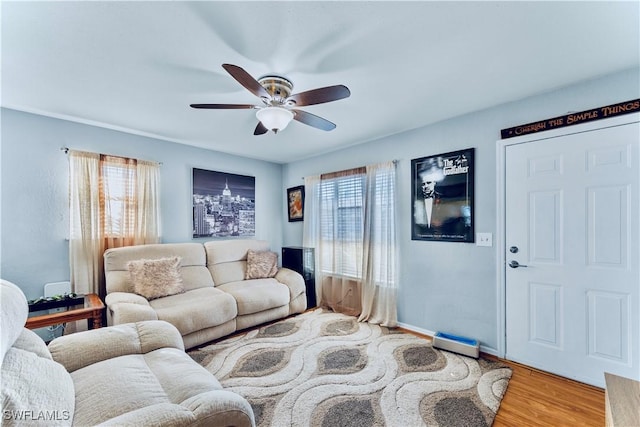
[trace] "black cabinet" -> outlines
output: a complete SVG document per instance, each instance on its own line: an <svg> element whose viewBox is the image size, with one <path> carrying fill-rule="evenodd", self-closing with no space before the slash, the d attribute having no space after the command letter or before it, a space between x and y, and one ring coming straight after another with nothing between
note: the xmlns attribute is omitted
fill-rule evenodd
<svg viewBox="0 0 640 427"><path fill-rule="evenodd" d="M317 307L315 285L315 267L314 248L302 247L282 247L282 266L300 273L303 277L305 282L307 303L307 308Z"/></svg>

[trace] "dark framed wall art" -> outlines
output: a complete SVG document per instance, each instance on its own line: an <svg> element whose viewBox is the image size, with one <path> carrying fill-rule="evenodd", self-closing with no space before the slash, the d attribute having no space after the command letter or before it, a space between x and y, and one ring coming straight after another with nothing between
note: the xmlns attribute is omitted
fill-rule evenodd
<svg viewBox="0 0 640 427"><path fill-rule="evenodd" d="M474 148L467 149L415 159L411 160L412 178L412 240L463 242L474 243Z"/></svg>
<svg viewBox="0 0 640 427"><path fill-rule="evenodd" d="M304 186L298 186L287 189L288 213L288 221L290 222L303 221L304 217L304 200L305 190Z"/></svg>
<svg viewBox="0 0 640 427"><path fill-rule="evenodd" d="M215 171L193 168L192 175L193 231L193 238L205 237L255 236L255 177Z"/></svg>

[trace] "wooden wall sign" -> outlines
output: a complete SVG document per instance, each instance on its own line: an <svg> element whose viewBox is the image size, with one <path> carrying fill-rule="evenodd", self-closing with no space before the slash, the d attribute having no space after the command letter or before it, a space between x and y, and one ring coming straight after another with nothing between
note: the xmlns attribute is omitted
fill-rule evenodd
<svg viewBox="0 0 640 427"><path fill-rule="evenodd" d="M565 127L577 124L584 123L636 112L640 112L640 99L633 100L593 109L557 117L501 130L501 138L505 139L543 131Z"/></svg>

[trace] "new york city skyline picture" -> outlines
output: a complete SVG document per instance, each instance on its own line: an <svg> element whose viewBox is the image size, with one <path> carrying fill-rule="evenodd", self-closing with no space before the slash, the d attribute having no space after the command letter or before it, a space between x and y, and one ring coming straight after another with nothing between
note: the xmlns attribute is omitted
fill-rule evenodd
<svg viewBox="0 0 640 427"><path fill-rule="evenodd" d="M193 238L206 237L255 236L255 177L201 169L193 168L192 192L193 196Z"/></svg>

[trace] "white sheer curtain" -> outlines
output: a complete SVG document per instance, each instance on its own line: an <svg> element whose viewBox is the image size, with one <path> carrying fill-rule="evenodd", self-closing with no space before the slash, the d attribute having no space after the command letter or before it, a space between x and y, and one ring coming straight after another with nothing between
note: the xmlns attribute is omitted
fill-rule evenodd
<svg viewBox="0 0 640 427"><path fill-rule="evenodd" d="M101 236L100 217L100 195L99 189L100 161L100 155L96 153L69 151L70 198L70 237L69 246L70 268L70 278L73 292L80 294L93 293L99 293L99 285L103 270L101 255L103 250L103 240Z"/></svg>
<svg viewBox="0 0 640 427"><path fill-rule="evenodd" d="M361 206L354 206L353 196L356 192L354 183L361 179L354 174L343 174L324 179L319 175L305 178L305 211L303 242L303 246L314 248L316 272L316 300L321 307L327 307L335 311L358 317L362 309L360 294L361 239L349 239L349 235L354 234L352 230L355 225L361 236L360 224L353 219L361 218ZM338 192L338 186L345 190L341 198ZM360 214L353 214L354 207Z"/></svg>
<svg viewBox="0 0 640 427"><path fill-rule="evenodd" d="M322 289L321 305L349 315L358 316L361 312L362 242L363 226L363 205L364 169L360 168L321 176L319 189L320 229L320 241L316 249L320 254L320 281Z"/></svg>
<svg viewBox="0 0 640 427"><path fill-rule="evenodd" d="M320 199L319 200L320 192L320 175L309 176L304 178L305 189L304 210L303 235L303 247L314 248L314 263L316 279L315 282L316 300L320 306L322 291L320 268L320 251L319 247L320 237L320 217L319 213Z"/></svg>
<svg viewBox="0 0 640 427"><path fill-rule="evenodd" d="M136 225L134 229L134 234L135 244L146 244L159 243L161 234L160 221L160 197L159 193L160 185L160 177L159 164L155 162L137 160L137 202Z"/></svg>
<svg viewBox="0 0 640 427"><path fill-rule="evenodd" d="M317 298L321 305L350 315L359 316L359 320L394 327L397 321L396 302L396 292L395 191L395 164L390 162L382 164L335 173L305 178L305 215L303 245L315 248L316 262L316 284Z"/></svg>
<svg viewBox="0 0 640 427"><path fill-rule="evenodd" d="M158 243L160 234L159 222L159 165L154 162L76 151L69 151L70 189L70 241L69 252L72 290L77 293L96 293L102 297L105 296L103 265L103 253L107 248L152 243Z"/></svg>
<svg viewBox="0 0 640 427"><path fill-rule="evenodd" d="M365 321L389 327L397 327L397 308L396 299L397 289L396 222L396 170L394 161L377 165L367 166L364 197L365 201L363 242L362 311L359 317L359 321Z"/></svg>
<svg viewBox="0 0 640 427"><path fill-rule="evenodd" d="M355 316L361 314L361 303L360 286L362 249L361 245L362 225L358 220L362 218L362 190L357 184L362 180L362 174L341 174L328 178L323 178L319 175L305 178L305 213L303 239L303 247L314 247L316 280L316 298L319 306L330 308L335 311Z"/></svg>

